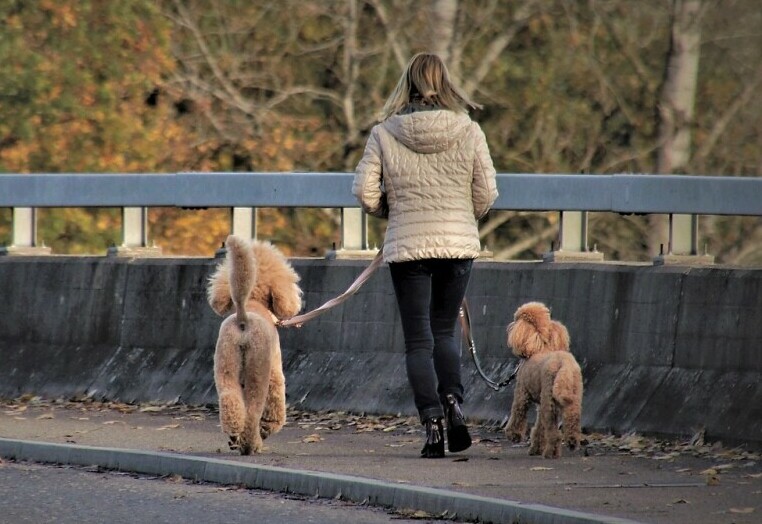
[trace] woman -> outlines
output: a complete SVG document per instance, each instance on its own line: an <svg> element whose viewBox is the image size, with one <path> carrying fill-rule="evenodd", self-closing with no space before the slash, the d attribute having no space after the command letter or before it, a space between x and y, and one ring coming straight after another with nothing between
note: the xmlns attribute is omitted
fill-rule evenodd
<svg viewBox="0 0 762 524"><path fill-rule="evenodd" d="M414 394L415 405L426 431L426 442L420 454L427 458L445 457L443 419L446 423L449 452L459 452L471 446L471 440L461 408L464 393L460 372L460 347L456 340L456 322L469 279L473 261L481 249L476 221L487 213L497 196L495 173L484 134L478 124L470 120L467 110L480 107L451 82L445 65L436 54L420 53L412 58L384 107L382 122L373 128L354 178L353 191L367 214L389 219L383 249L384 259L389 265L402 323L405 342L407 375Z"/></svg>

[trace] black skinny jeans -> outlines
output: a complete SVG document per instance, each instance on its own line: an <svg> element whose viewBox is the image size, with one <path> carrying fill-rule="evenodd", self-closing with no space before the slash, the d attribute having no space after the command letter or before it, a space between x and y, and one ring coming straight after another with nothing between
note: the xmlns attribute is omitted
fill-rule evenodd
<svg viewBox="0 0 762 524"><path fill-rule="evenodd" d="M422 421L432 417L442 417L444 400L447 394L453 394L462 403L463 389L460 370L461 358L460 346L456 340L456 327L460 306L465 295L473 262L471 259L424 259L413 261L389 264L392 279L398 304L405 341L407 375L414 394L414 402Z"/></svg>

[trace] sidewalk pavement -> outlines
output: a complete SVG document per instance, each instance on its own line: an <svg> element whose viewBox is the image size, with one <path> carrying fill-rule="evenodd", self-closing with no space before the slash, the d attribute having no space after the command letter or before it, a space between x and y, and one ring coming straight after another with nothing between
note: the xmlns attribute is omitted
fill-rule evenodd
<svg viewBox="0 0 762 524"><path fill-rule="evenodd" d="M262 454L244 457L228 450L214 408L177 405L161 406L44 399L30 397L0 402L0 461L12 459L75 464L204 481L343 499L429 513L432 521L442 516L481 522L524 522L541 523L624 522L713 524L720 523L751 524L762 520L762 461L759 453L702 444L699 434L694 444L671 443L634 435L620 436L589 435L585 451L565 452L560 460L528 456L526 445L513 445L495 428L472 425L474 444L469 450L439 460L418 458L424 435L416 419L394 416L363 416L337 412L312 413L289 409L288 423L281 432L269 438Z"/></svg>

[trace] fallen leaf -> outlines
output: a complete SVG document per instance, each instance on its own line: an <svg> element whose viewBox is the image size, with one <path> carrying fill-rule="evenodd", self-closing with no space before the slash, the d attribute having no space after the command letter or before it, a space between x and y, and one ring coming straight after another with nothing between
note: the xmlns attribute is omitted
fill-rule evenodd
<svg viewBox="0 0 762 524"><path fill-rule="evenodd" d="M302 442L306 443L310 443L319 442L324 440L319 434L315 433L302 438Z"/></svg>
<svg viewBox="0 0 762 524"><path fill-rule="evenodd" d="M695 434L693 436L691 440L690 445L695 446L703 446L705 442L705 429L701 429Z"/></svg>
<svg viewBox="0 0 762 524"><path fill-rule="evenodd" d="M37 420L52 419L54 418L53 414L49 413L45 413L47 414L38 415L40 416L36 417Z"/></svg>
<svg viewBox="0 0 762 524"><path fill-rule="evenodd" d="M673 501L672 500L672 504L688 504L690 503L686 500L681 498L682 499L677 499Z"/></svg>
<svg viewBox="0 0 762 524"><path fill-rule="evenodd" d="M164 408L160 406L145 406L147 407L140 408L139 411L142 412L160 412L164 410Z"/></svg>
<svg viewBox="0 0 762 524"><path fill-rule="evenodd" d="M708 475L706 478L706 484L709 486L716 486L720 484L720 481L719 476L715 475Z"/></svg>
<svg viewBox="0 0 762 524"><path fill-rule="evenodd" d="M742 508L731 508L729 509L730 513L743 514L749 514L754 512L755 508L751 507L744 507Z"/></svg>
<svg viewBox="0 0 762 524"><path fill-rule="evenodd" d="M122 413L130 413L135 411L138 409L137 406L134 406L126 404L114 403L110 403L109 408L113 409Z"/></svg>
<svg viewBox="0 0 762 524"><path fill-rule="evenodd" d="M665 455L661 455L653 457L654 460L669 460L673 459L680 454L676 453L670 453Z"/></svg>
<svg viewBox="0 0 762 524"><path fill-rule="evenodd" d="M537 466L535 467L530 468L530 471L549 471L555 469L551 467Z"/></svg>
<svg viewBox="0 0 762 524"><path fill-rule="evenodd" d="M432 519L433 515L422 510L416 510L410 509L404 508L406 509L399 509L396 513L405 517L409 519Z"/></svg>
<svg viewBox="0 0 762 524"><path fill-rule="evenodd" d="M718 474L718 471L716 469L712 468L708 468L700 472L699 474L704 475L714 475Z"/></svg>
<svg viewBox="0 0 762 524"><path fill-rule="evenodd" d="M157 428L156 430L158 431L170 429L174 429L180 427L180 424L170 424Z"/></svg>

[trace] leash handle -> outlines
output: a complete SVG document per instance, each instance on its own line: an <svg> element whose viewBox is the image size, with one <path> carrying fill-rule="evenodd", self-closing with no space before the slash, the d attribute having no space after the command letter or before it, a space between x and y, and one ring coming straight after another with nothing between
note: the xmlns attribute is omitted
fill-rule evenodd
<svg viewBox="0 0 762 524"><path fill-rule="evenodd" d="M276 322L277 327L289 327L293 326L300 327L304 323L322 314L328 310L340 304L356 293L359 289L370 277L383 262L383 250L379 250L369 266L363 271L349 287L346 291L315 309L306 313L287 319Z"/></svg>

